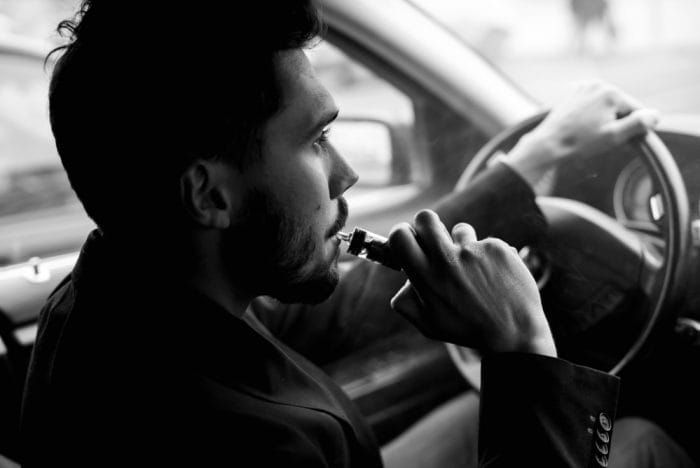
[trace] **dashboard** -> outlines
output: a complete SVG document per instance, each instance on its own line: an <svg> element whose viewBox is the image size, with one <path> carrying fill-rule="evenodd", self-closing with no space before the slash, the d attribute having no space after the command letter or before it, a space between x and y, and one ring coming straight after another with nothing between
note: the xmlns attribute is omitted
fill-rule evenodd
<svg viewBox="0 0 700 468"><path fill-rule="evenodd" d="M569 198L583 202L607 214L638 234L645 243L660 253L664 248L665 244L662 232L663 221L663 203L650 172L636 149L630 146L624 146L612 152L584 161L574 159L545 177L535 188L536 194ZM673 156L679 168L688 194L690 223L700 224L700 127L698 133L680 132L666 130L657 132ZM690 238L695 242L689 251L689 271L685 302L680 315L700 318L700 235L690 232Z"/></svg>
<svg viewBox="0 0 700 468"><path fill-rule="evenodd" d="M638 153L630 146L624 146L617 150L597 157L590 161L575 160L564 167L557 168L555 175L535 189L538 195L552 195L575 199L588 204L613 217L626 226L649 232L658 231L657 224L663 214L663 202L647 167ZM696 135L660 130L659 135L667 146L677 163L685 184L689 199L691 220L700 219L700 133Z"/></svg>
<svg viewBox="0 0 700 468"><path fill-rule="evenodd" d="M659 206L661 202L649 172L640 159L635 158L624 167L617 178L613 190L613 205L615 218L624 223L654 224L659 215ZM670 148L678 164L685 183L689 198L691 219L697 219L700 215L700 140L698 140L699 147L692 152L674 150L674 148Z"/></svg>

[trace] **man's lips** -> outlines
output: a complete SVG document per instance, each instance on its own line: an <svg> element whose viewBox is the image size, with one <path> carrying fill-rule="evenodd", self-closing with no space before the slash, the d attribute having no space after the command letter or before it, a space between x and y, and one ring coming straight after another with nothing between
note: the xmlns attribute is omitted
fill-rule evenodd
<svg viewBox="0 0 700 468"><path fill-rule="evenodd" d="M329 239L334 236L344 227L348 217L348 206L346 200L342 197L338 197L338 215L337 219L333 225L329 228L326 234Z"/></svg>
<svg viewBox="0 0 700 468"><path fill-rule="evenodd" d="M333 230L328 236L330 238L335 238L337 233L341 231L344 226L344 225L339 227L338 228Z"/></svg>
<svg viewBox="0 0 700 468"><path fill-rule="evenodd" d="M336 234L342 230L345 225L346 219L338 218L338 219L328 231L327 233L327 237L331 238L335 236Z"/></svg>

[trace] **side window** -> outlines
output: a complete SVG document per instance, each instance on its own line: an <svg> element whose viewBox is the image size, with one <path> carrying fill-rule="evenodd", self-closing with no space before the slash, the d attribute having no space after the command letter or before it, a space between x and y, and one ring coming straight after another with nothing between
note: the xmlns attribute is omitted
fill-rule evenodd
<svg viewBox="0 0 700 468"><path fill-rule="evenodd" d="M25 261L34 256L48 256L77 249L83 241L92 224L84 213L68 181L54 146L49 127L47 105L48 73L44 71L43 60L39 57L0 52L0 267L10 264Z"/></svg>
<svg viewBox="0 0 700 468"><path fill-rule="evenodd" d="M346 195L350 203L351 217L384 210L414 195L419 188L414 182L417 176L416 149L413 143L415 122L414 104L411 98L391 84L348 56L334 45L325 41L306 51L320 80L332 95L340 109L339 117L332 127L329 139L360 176L358 183ZM373 228L371 224L362 227ZM383 226L376 228L387 229Z"/></svg>

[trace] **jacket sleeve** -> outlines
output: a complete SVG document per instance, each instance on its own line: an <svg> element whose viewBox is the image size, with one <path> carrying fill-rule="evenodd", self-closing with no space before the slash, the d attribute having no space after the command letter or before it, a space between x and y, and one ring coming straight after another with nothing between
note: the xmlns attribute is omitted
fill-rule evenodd
<svg viewBox="0 0 700 468"><path fill-rule="evenodd" d="M507 165L501 162L497 162L479 175L463 190L451 193L440 200L434 208L448 229L460 222L467 222L473 226L479 239L487 237L498 237L518 248L539 237L546 227L546 222L535 201L535 195L529 184Z"/></svg>
<svg viewBox="0 0 700 468"><path fill-rule="evenodd" d="M512 467L528 465L560 467L591 467L606 466L609 452L619 390L619 379L612 375L555 358L523 353L499 353L485 357L482 366L482 388L479 435L479 466L491 468Z"/></svg>
<svg viewBox="0 0 700 468"><path fill-rule="evenodd" d="M319 365L332 361L380 336L390 334L408 326L406 322L391 310L389 301L406 279L404 274L364 261L358 261L341 276L340 283L329 299L319 305L281 304L269 298L259 299L252 308L257 317L274 335ZM480 175L464 190L452 193L439 201L434 208L448 228L460 221L468 222L474 226L479 237L499 237L514 245L521 246L546 225L535 203L534 193L527 183L508 166L499 162Z"/></svg>

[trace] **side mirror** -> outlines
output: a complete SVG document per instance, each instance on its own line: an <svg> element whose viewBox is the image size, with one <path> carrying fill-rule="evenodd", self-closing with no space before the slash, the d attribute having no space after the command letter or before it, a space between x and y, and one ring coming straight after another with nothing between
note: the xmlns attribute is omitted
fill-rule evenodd
<svg viewBox="0 0 700 468"><path fill-rule="evenodd" d="M331 133L331 142L338 151L360 175L358 186L374 187L405 184L411 181L410 134L409 129L392 125L382 120L370 118L363 118L341 117L333 125L333 129Z"/></svg>

